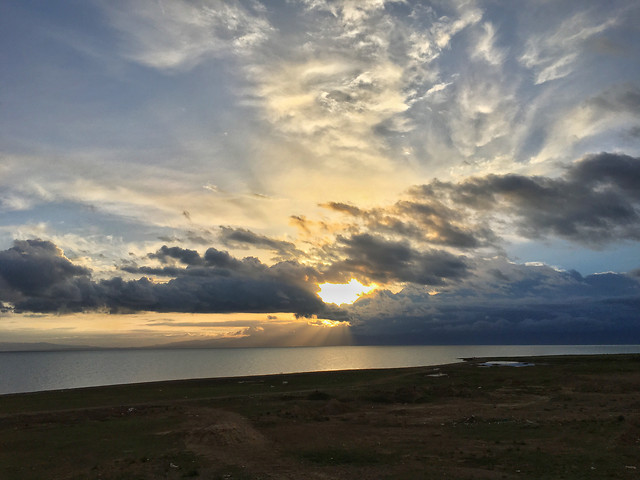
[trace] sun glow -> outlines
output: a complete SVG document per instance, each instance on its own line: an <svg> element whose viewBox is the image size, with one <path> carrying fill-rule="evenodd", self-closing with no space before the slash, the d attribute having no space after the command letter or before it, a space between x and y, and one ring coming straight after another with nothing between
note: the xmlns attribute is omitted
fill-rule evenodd
<svg viewBox="0 0 640 480"><path fill-rule="evenodd" d="M318 294L325 303L333 303L338 305L345 304L350 304L354 302L363 295L371 292L379 287L374 283L366 286L355 279L351 279L349 283L343 284L325 283L319 284L320 290Z"/></svg>

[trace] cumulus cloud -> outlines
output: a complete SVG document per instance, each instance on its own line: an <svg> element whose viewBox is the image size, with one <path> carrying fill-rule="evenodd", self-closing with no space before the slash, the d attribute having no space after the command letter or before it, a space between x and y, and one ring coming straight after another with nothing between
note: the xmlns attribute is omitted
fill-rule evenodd
<svg viewBox="0 0 640 480"><path fill-rule="evenodd" d="M454 287L441 289L438 294L430 295L415 286L408 286L400 292L379 291L360 300L348 308L352 318L352 335L356 343L425 343L430 344L471 343L557 343L628 342L630 338L637 338L638 325L637 310L640 300L640 282L632 276L614 273L582 276L576 272L559 271L544 265L532 266L514 264L501 257L476 263L473 274Z"/></svg>
<svg viewBox="0 0 640 480"><path fill-rule="evenodd" d="M590 154L566 168L561 176L554 177L514 174L473 176L456 183L437 181L411 188L406 197L391 205L366 208L340 202L328 202L321 206L343 216L334 230L352 233L351 241L341 237L337 241L355 249L356 240L370 239L371 245L376 244L372 239L383 235L409 250L409 241L418 249L432 249L437 246L462 251L469 251L504 245L506 235L517 233L520 237L531 239L557 237L594 248L599 248L611 242L640 239L640 158L614 153ZM313 222L305 221L306 229L313 227ZM329 226L324 229L330 232L333 227ZM390 248L390 256L396 251Z"/></svg>
<svg viewBox="0 0 640 480"><path fill-rule="evenodd" d="M602 153L588 156L570 166L562 178L514 175L492 175L468 180L460 184L443 186L442 191L450 191L454 200L477 211L492 211L506 214L518 228L519 233L528 238L538 238L550 234L588 245L596 245L622 239L640 239L640 219L637 189L639 185L640 159L619 154Z"/></svg>
<svg viewBox="0 0 640 480"><path fill-rule="evenodd" d="M307 325L271 325L269 321L249 326L218 345L290 345L316 341L320 344L353 343L478 343L566 341L572 343L594 340L627 341L637 330L637 309L640 304L640 281L636 271L628 274L607 273L584 276L574 271L561 271L542 264L518 265L499 255L492 258L464 257L440 250L417 248L406 241L395 241L369 233L338 237L326 250L328 262L313 268L294 261L280 262L269 266L252 257L238 259L225 252L210 247L204 254L191 250L164 246L145 258L159 266L127 266L122 269L132 273L169 276L169 280L158 282L146 276L133 281L117 277L94 282L86 268L76 266L51 242L39 240L16 241L13 247L0 253L0 302L16 311L47 312L106 310L116 313L146 311L204 313L246 312L251 313L291 312L304 316L316 315L350 323L350 330L336 330L333 334L301 340L295 331L318 334ZM384 284L403 284L401 291L379 290L339 309L324 304L315 293L317 283L331 279L345 280L351 276ZM573 172L576 178L582 178L598 166L597 162L584 164ZM623 163L599 176L605 183L625 170Z"/></svg>
<svg viewBox="0 0 640 480"><path fill-rule="evenodd" d="M440 285L449 280L453 280L463 277L467 274L467 267L464 258L440 250L415 250L407 241L391 241L384 238L367 234L359 234L347 238L338 236L337 242L340 252L345 258L333 264L328 271L343 274L355 275L370 281L385 283L396 282L407 282L425 285Z"/></svg>
<svg viewBox="0 0 640 480"><path fill-rule="evenodd" d="M90 273L86 268L75 265L65 257L62 251L49 241L37 240L14 241L14 246L7 250L0 252L0 293L3 301L19 301L30 296L53 297L62 290L71 288L76 280L85 281Z"/></svg>
<svg viewBox="0 0 640 480"><path fill-rule="evenodd" d="M186 265L198 265L202 263L202 259L200 255L197 251L178 247L170 247L163 245L160 250L155 253L149 254L149 258L155 258L161 261L161 263L167 263L169 259L177 260Z"/></svg>
<svg viewBox="0 0 640 480"><path fill-rule="evenodd" d="M32 311L41 312L107 309L112 311L207 312L291 312L302 315L310 315L328 311L315 292L317 287L308 281L314 274L313 270L293 262L285 262L268 267L255 258L236 259L227 253L210 247L202 257L196 252L175 247L164 247L149 257L165 263L167 258L178 260L187 267L124 267L127 272L166 275L174 277L170 281L158 283L146 277L128 281L119 277L98 281L91 281L89 270L71 263L55 245L46 240L15 241L13 248L0 252L0 301L13 303L17 311Z"/></svg>
<svg viewBox="0 0 640 480"><path fill-rule="evenodd" d="M526 238L561 237L584 245L596 246L623 239L636 240L640 237L639 189L640 159L621 154L601 153L587 156L568 167L560 177L531 176L512 174L470 177L458 183L437 181L411 188L409 199L400 201L394 205L365 211L340 204L325 204L329 208L363 218L368 229L381 231L388 230L429 243L446 245L458 248L471 248L498 243L510 226L515 226L519 234Z"/></svg>

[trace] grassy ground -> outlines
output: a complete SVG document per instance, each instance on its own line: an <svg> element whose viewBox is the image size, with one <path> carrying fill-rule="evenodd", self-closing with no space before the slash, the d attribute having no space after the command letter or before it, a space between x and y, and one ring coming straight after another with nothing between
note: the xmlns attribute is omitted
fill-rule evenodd
<svg viewBox="0 0 640 480"><path fill-rule="evenodd" d="M481 367L478 360L439 367L315 373L157 383L0 396L0 479L157 479L161 478L254 479L408 479L431 478L483 479L631 479L640 477L640 355L610 355L606 356L548 357L528 359L536 365L527 367Z"/></svg>

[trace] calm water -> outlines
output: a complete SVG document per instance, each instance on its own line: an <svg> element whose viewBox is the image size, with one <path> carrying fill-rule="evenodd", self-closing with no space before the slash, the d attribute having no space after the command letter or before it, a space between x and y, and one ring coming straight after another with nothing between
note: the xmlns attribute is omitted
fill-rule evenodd
<svg viewBox="0 0 640 480"><path fill-rule="evenodd" d="M640 345L590 346L364 346L330 347L167 350L119 350L52 352L0 352L0 394L167 380L302 372L327 370L382 368L434 365L458 362L461 357L523 356L536 355L618 353L640 353Z"/></svg>

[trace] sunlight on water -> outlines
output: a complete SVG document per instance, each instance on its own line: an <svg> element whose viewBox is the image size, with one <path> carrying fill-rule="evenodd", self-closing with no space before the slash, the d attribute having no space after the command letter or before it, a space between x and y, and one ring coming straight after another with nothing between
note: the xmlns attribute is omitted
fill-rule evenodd
<svg viewBox="0 0 640 480"><path fill-rule="evenodd" d="M384 368L434 365L458 362L461 358L474 357L618 353L640 353L640 345L620 345L616 346L364 346L269 348L157 350L151 349L56 352L0 352L0 394L116 384L195 378L222 377L348 369Z"/></svg>

